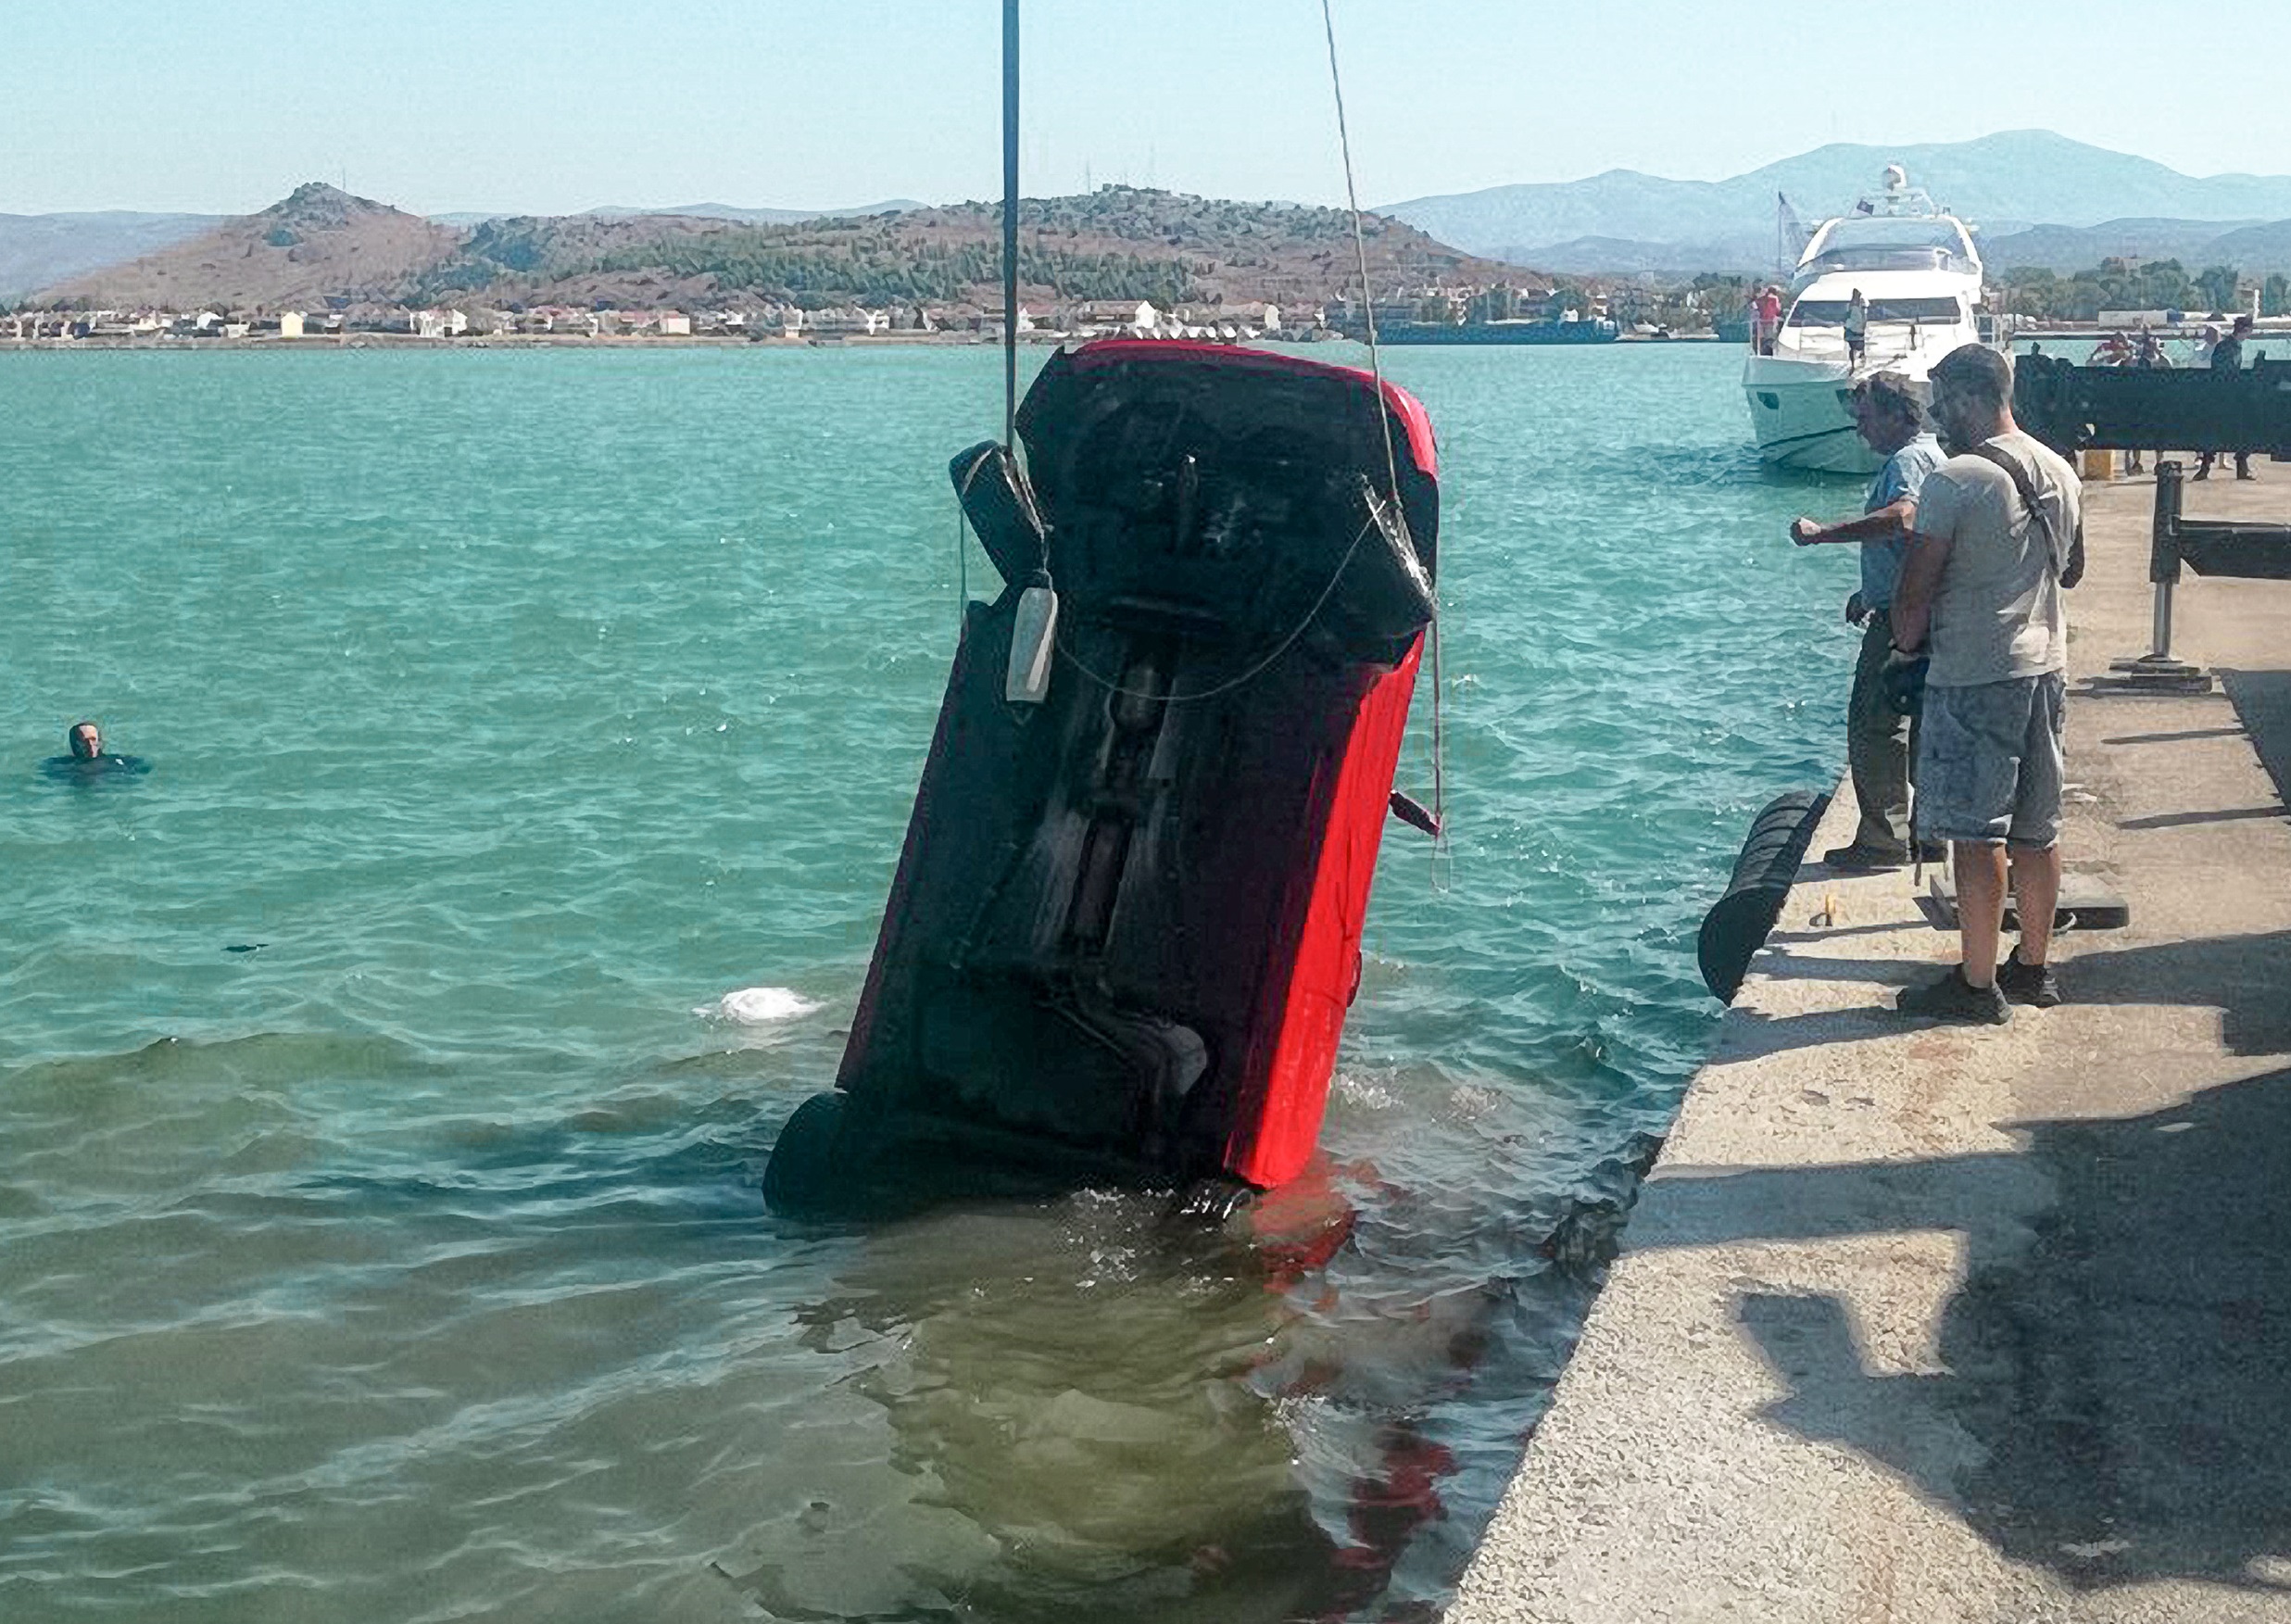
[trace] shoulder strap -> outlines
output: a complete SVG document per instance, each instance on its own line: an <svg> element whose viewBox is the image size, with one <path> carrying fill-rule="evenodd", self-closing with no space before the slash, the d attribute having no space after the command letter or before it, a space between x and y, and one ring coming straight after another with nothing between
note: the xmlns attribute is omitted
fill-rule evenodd
<svg viewBox="0 0 2291 1624"><path fill-rule="evenodd" d="M1994 464L2008 474L2033 519L2045 531L2052 571L2064 585L2072 587L2082 575L2082 535L2080 521L2077 534L2066 548L2047 520L2033 482L2019 460L2007 455L1989 441L1970 447L1970 453Z"/></svg>
<svg viewBox="0 0 2291 1624"><path fill-rule="evenodd" d="M2004 471L2012 481L2025 504L2041 518L2038 495L2028 473L2019 461L2004 453L1991 442L1983 442L1969 448L1970 454L1980 457Z"/></svg>

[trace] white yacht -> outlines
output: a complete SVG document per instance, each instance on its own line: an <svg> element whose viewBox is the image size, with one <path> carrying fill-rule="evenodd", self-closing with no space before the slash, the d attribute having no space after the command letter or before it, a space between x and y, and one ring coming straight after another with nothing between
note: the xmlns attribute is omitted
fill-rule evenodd
<svg viewBox="0 0 2291 1624"><path fill-rule="evenodd" d="M1744 368L1743 386L1760 456L1770 464L1799 470L1837 472L1873 472L1878 461L1855 433L1851 413L1851 385L1862 373L1892 367L1920 377L1949 350L1979 339L1974 314L1982 296L1983 269L1969 229L1909 183L1897 164L1886 168L1882 193L1816 229L1797 263L1770 352L1752 352ZM1857 289L1868 303L1865 351L1858 366L1850 360L1844 333L1845 315Z"/></svg>

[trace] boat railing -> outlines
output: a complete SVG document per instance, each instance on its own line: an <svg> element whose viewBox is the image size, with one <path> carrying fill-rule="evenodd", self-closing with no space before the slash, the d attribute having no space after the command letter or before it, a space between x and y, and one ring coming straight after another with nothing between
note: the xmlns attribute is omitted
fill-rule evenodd
<svg viewBox="0 0 2291 1624"><path fill-rule="evenodd" d="M1872 321L1867 328L1862 359L1856 373L1876 371L1916 357L1932 354L1934 338L1946 333L1946 324ZM1842 329L1800 327L1787 330L1788 346L1774 353L1811 359L1844 361L1848 352Z"/></svg>

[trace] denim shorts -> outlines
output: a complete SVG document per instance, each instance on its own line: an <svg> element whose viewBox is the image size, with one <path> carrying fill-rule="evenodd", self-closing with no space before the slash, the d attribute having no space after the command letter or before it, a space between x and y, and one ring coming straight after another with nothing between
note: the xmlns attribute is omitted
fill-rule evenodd
<svg viewBox="0 0 2291 1624"><path fill-rule="evenodd" d="M2061 743L2065 674L2056 672L1970 686L1927 686L1920 717L1914 822L1918 838L2046 849L2057 843L2059 836L2064 762Z"/></svg>

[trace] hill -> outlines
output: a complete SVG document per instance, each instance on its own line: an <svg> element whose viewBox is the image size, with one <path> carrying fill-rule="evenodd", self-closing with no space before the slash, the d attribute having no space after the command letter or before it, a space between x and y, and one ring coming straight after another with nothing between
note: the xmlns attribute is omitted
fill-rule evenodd
<svg viewBox="0 0 2291 1624"><path fill-rule="evenodd" d="M1548 249L1587 238L1615 239L1643 254L1650 245L1725 244L1750 255L1758 269L1770 263L1776 193L1784 194L1808 221L1843 211L1875 186L1886 163L1902 162L1915 182L1954 210L1999 233L2031 223L2084 227L2133 218L2231 222L2291 219L2291 177L2234 175L2192 178L2150 160L2083 144L2045 131L2018 131L1960 143L1882 146L1836 144L1716 183L1682 182L1618 170L1577 182L1502 186L1466 194L1416 198L1379 208L1468 251L1496 258L1544 263ZM1578 260L1572 270L1605 270Z"/></svg>
<svg viewBox="0 0 2291 1624"><path fill-rule="evenodd" d="M243 310L390 302L409 280L458 248L462 233L321 183L309 183L259 214L232 218L200 235L128 263L88 273L38 292L39 302L100 308L230 308Z"/></svg>
<svg viewBox="0 0 2291 1624"><path fill-rule="evenodd" d="M1983 240L1983 263L1997 271L2036 266L2064 272L2093 266L2107 258L2178 259L2193 269L2224 260L2256 271L2278 268L2274 262L2214 253L2214 246L2267 228L2259 221L2221 222L2175 219L2132 218L2109 220L2089 227L2039 226Z"/></svg>
<svg viewBox="0 0 2291 1624"><path fill-rule="evenodd" d="M1000 304L1000 207L978 202L841 219L761 223L700 215L516 217L454 230L313 183L277 206L145 258L42 291L40 300L98 308L173 307L397 308L452 303L663 308L741 296L801 304ZM1326 303L1357 285L1350 213L1292 205L1235 203L1111 185L1083 196L1025 200L1021 208L1023 297L1034 301L1143 297L1162 301ZM1465 255L1399 221L1370 218L1365 231L1372 279L1380 298L1443 283L1517 280L1517 270Z"/></svg>
<svg viewBox="0 0 2291 1624"><path fill-rule="evenodd" d="M1592 276L1687 276L1705 271L1742 274L1763 274L1770 268L1774 254L1774 233L1770 228L1762 237L1740 237L1675 242L1650 241L1598 236L1580 237L1542 247L1517 249L1518 257L1533 256L1535 263L1555 273Z"/></svg>
<svg viewBox="0 0 2291 1624"><path fill-rule="evenodd" d="M2216 237L2205 245L2198 262L2205 264L2229 264L2248 271L2273 271L2291 272L2291 219L2248 225Z"/></svg>

